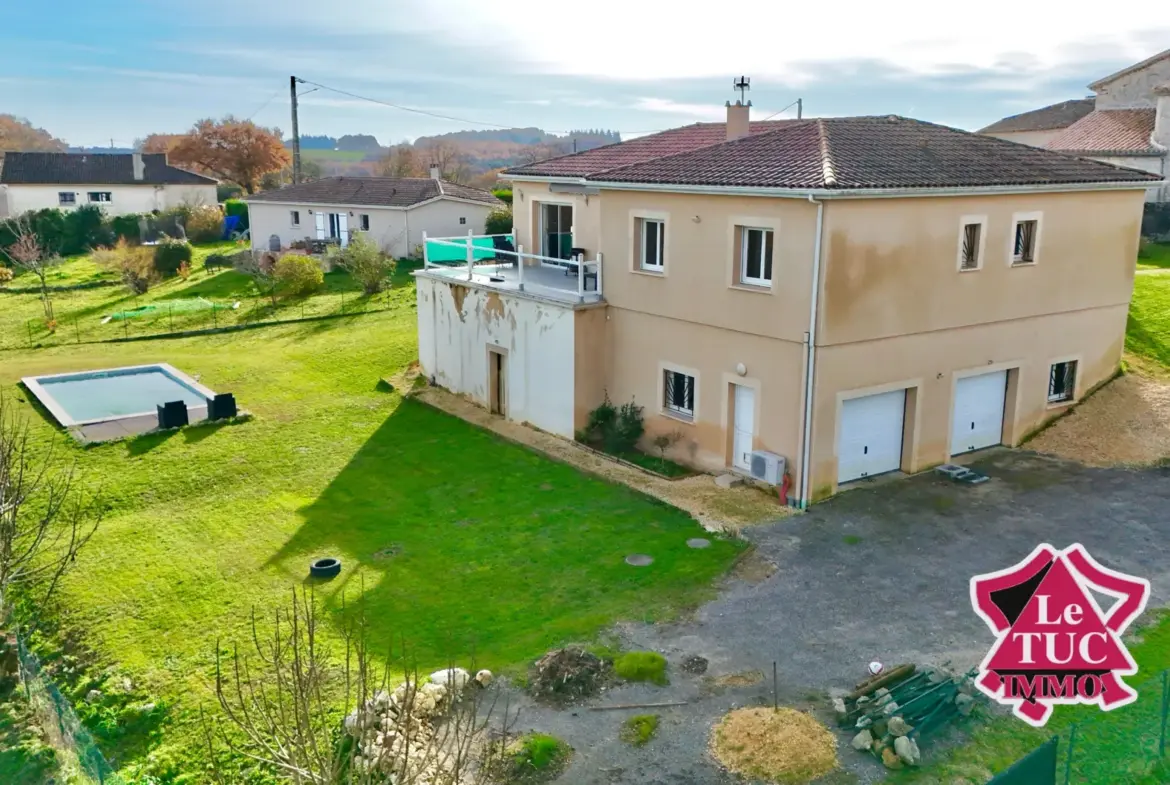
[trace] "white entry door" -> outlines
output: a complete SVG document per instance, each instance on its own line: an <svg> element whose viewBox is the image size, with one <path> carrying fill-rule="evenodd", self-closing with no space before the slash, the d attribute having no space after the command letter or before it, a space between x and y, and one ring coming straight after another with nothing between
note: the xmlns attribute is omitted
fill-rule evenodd
<svg viewBox="0 0 1170 785"><path fill-rule="evenodd" d="M341 247L347 247L349 241L348 220L348 216L345 212L338 214L338 235Z"/></svg>
<svg viewBox="0 0 1170 785"><path fill-rule="evenodd" d="M318 211L315 215L315 221L316 239L321 240L326 240L325 215Z"/></svg>
<svg viewBox="0 0 1170 785"><path fill-rule="evenodd" d="M1007 371L1000 371L961 378L956 382L951 431L951 454L955 455L1000 444L1002 436L1007 380Z"/></svg>
<svg viewBox="0 0 1170 785"><path fill-rule="evenodd" d="M842 405L838 436L838 482L842 483L900 469L905 401L905 389L845 400Z"/></svg>
<svg viewBox="0 0 1170 785"><path fill-rule="evenodd" d="M733 467L749 472L751 468L751 453L753 449L754 418L755 412L755 392L753 388L742 385L734 385L734 402Z"/></svg>

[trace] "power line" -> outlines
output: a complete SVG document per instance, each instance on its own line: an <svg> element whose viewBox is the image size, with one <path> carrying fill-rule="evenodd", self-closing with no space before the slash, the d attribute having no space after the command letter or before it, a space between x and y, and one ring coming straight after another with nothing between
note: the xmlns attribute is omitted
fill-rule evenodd
<svg viewBox="0 0 1170 785"><path fill-rule="evenodd" d="M299 79L300 82L353 98L366 101L396 109L441 119L473 125L484 126L507 130L515 126L509 126L484 122L432 112L376 99L303 79Z"/></svg>
<svg viewBox="0 0 1170 785"><path fill-rule="evenodd" d="M250 121L267 107L282 90L278 89L255 111L246 120Z"/></svg>
<svg viewBox="0 0 1170 785"><path fill-rule="evenodd" d="M801 102L802 99L798 99L788 105L774 113L763 119L764 122L786 111Z"/></svg>

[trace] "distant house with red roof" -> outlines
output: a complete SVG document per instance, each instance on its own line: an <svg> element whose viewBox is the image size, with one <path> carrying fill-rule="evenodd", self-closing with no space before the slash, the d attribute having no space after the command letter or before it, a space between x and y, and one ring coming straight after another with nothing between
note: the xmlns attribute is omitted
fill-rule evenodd
<svg viewBox="0 0 1170 785"><path fill-rule="evenodd" d="M1093 98L1065 102L1000 120L983 129L980 133L1157 174L1167 179L1170 175L1170 48L1160 53L1094 82L1089 87L1095 94ZM1147 201L1170 202L1170 189L1164 185L1149 189Z"/></svg>

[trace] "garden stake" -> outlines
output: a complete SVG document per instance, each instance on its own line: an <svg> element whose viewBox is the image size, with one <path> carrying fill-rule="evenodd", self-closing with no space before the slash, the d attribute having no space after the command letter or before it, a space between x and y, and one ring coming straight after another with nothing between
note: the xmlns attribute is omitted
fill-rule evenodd
<svg viewBox="0 0 1170 785"><path fill-rule="evenodd" d="M28 332L28 336L29 346L32 347L32 340L31 319L26 324Z"/></svg>
<svg viewBox="0 0 1170 785"><path fill-rule="evenodd" d="M777 661L773 661L773 688L774 710L778 711L778 689L777 666Z"/></svg>
<svg viewBox="0 0 1170 785"><path fill-rule="evenodd" d="M79 330L77 317L75 315L75 334L78 345L80 342Z"/></svg>
<svg viewBox="0 0 1170 785"><path fill-rule="evenodd" d="M1159 757L1165 757L1167 723L1167 716L1170 711L1170 671L1164 670L1162 673L1162 704L1159 747Z"/></svg>
<svg viewBox="0 0 1170 785"><path fill-rule="evenodd" d="M1074 755L1077 730L1078 726L1074 722L1071 727L1068 750L1066 755L1065 776L1064 781L1065 785L1069 785L1071 776L1071 768Z"/></svg>
<svg viewBox="0 0 1170 785"><path fill-rule="evenodd" d="M127 321L125 312L123 309L122 314L122 319L124 327L124 337L128 337L128 321Z"/></svg>
<svg viewBox="0 0 1170 785"><path fill-rule="evenodd" d="M170 304L168 311L168 318L169 330L173 333L173 304Z"/></svg>

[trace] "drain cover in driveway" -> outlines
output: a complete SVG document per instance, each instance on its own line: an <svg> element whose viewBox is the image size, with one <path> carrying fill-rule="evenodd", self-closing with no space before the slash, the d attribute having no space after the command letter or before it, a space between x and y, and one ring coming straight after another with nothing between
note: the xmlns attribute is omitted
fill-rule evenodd
<svg viewBox="0 0 1170 785"><path fill-rule="evenodd" d="M647 566L653 562L653 558L648 555L642 554L633 554L625 557L625 562L630 565L638 567Z"/></svg>
<svg viewBox="0 0 1170 785"><path fill-rule="evenodd" d="M704 538L693 538L686 541L687 546L693 549L701 549L708 548L711 544L709 540Z"/></svg>

